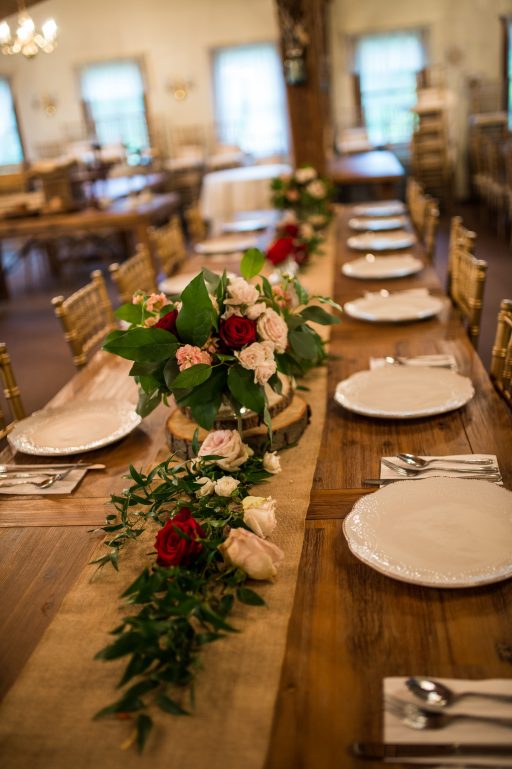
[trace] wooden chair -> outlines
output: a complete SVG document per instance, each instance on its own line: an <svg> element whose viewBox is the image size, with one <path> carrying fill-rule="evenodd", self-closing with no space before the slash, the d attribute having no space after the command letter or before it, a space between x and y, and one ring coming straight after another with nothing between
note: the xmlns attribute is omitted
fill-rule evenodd
<svg viewBox="0 0 512 769"><path fill-rule="evenodd" d="M187 258L187 250L184 236L179 217L176 215L164 226L157 228L150 228L148 231L153 252L161 270L166 277L172 275Z"/></svg>
<svg viewBox="0 0 512 769"><path fill-rule="evenodd" d="M501 394L511 408L512 406L512 300L503 299L501 303L497 321L497 326L495 340L493 345L490 372L491 379L498 392Z"/></svg>
<svg viewBox="0 0 512 769"><path fill-rule="evenodd" d="M147 248L139 244L135 254L120 264L116 262L109 265L109 271L118 291L121 304L127 303L131 302L133 295L137 290L141 290L148 294L155 292L157 287L156 278L150 254Z"/></svg>
<svg viewBox="0 0 512 769"><path fill-rule="evenodd" d="M452 220L449 250L448 277L448 293L453 303L458 308L466 322L468 335L473 346L477 347L483 304L483 299L487 270L487 262L477 259L474 255L474 243L477 235L463 227L461 217L454 217Z"/></svg>
<svg viewBox="0 0 512 769"><path fill-rule="evenodd" d="M197 204L196 204L189 207L185 212L185 216L188 234L190 241L194 244L206 239L208 234L208 231L206 223L202 217L199 208Z"/></svg>
<svg viewBox="0 0 512 769"><path fill-rule="evenodd" d="M425 248L426 254L429 260L433 260L435 253L436 238L439 221L439 206L435 199L424 193L423 188L414 178L410 177L407 181L406 194L406 200L412 222L418 236Z"/></svg>
<svg viewBox="0 0 512 769"><path fill-rule="evenodd" d="M4 395L6 400L13 420L7 423L4 413L0 407L0 440L4 439L14 426L17 420L25 418L26 414L21 398L20 391L15 378L7 348L5 343L0 343L0 377L2 382Z"/></svg>
<svg viewBox="0 0 512 769"><path fill-rule="evenodd" d="M64 330L64 336L70 347L74 363L78 369L86 364L89 354L116 325L112 308L103 277L99 270L95 270L91 275L91 282L75 292L65 300L63 296L54 297L52 301L56 315L61 323Z"/></svg>
<svg viewBox="0 0 512 769"><path fill-rule="evenodd" d="M421 237L428 259L432 262L435 256L436 240L437 233L439 222L439 208L437 203L434 199L427 196L427 202L424 215L423 226L423 232L421 233Z"/></svg>

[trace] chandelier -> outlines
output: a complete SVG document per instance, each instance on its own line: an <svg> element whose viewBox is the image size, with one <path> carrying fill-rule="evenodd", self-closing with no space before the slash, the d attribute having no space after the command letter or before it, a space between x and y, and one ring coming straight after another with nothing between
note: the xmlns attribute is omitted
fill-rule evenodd
<svg viewBox="0 0 512 769"><path fill-rule="evenodd" d="M33 58L41 50L47 53L51 53L56 48L58 28L54 18L46 20L41 28L41 32L37 31L34 21L27 11L24 0L18 0L19 9L18 24L14 37L6 20L0 23L0 50L6 55L21 53L28 58Z"/></svg>

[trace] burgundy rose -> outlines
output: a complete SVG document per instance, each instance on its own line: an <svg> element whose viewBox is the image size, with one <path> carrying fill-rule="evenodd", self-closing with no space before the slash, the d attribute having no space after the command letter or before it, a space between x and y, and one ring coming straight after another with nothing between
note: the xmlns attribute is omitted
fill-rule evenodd
<svg viewBox="0 0 512 769"><path fill-rule="evenodd" d="M177 321L178 311L175 309L160 318L155 325L154 328L160 328L172 333L177 337L176 319Z"/></svg>
<svg viewBox="0 0 512 769"><path fill-rule="evenodd" d="M235 349L240 349L245 345L252 343L256 341L256 322L247 318L234 315L220 322L219 333L221 339L228 348Z"/></svg>
<svg viewBox="0 0 512 769"><path fill-rule="evenodd" d="M294 253L294 239L290 236L278 238L270 247L267 252L267 258L275 265L279 264L284 261Z"/></svg>
<svg viewBox="0 0 512 769"><path fill-rule="evenodd" d="M297 264L300 265L304 264L307 260L309 256L309 250L306 244L303 243L295 248L294 258Z"/></svg>
<svg viewBox="0 0 512 769"><path fill-rule="evenodd" d="M154 545L157 552L157 565L166 567L187 565L202 551L203 547L201 543L196 540L204 538L205 534L201 526L192 516L188 508L184 508L173 518L168 520L164 526L158 531Z"/></svg>
<svg viewBox="0 0 512 769"><path fill-rule="evenodd" d="M296 238L299 232L298 225L293 223L288 223L282 227L281 231L284 236L289 236L293 238Z"/></svg>

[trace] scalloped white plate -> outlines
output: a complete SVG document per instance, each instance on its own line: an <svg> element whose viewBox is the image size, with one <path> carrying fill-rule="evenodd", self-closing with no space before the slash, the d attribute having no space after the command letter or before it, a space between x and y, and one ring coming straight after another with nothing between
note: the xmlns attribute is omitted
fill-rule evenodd
<svg viewBox="0 0 512 769"><path fill-rule="evenodd" d="M17 423L8 436L8 441L13 448L24 453L41 456L57 456L82 453L104 447L128 435L141 422L142 417L136 413L133 404L106 399L95 401L77 401L58 407L37 411L29 417Z"/></svg>
<svg viewBox="0 0 512 769"><path fill-rule="evenodd" d="M347 241L348 246L354 250L371 251L379 251L408 248L412 246L416 243L416 236L412 233L401 231L395 231L386 233L374 233L366 232L349 237Z"/></svg>
<svg viewBox="0 0 512 769"><path fill-rule="evenodd" d="M371 203L358 205L354 207L353 212L355 216L383 217L400 215L406 211L406 207L404 203L400 201L384 201L376 203Z"/></svg>
<svg viewBox="0 0 512 769"><path fill-rule="evenodd" d="M344 310L349 316L359 320L376 323L397 323L415 321L419 321L439 314L443 308L443 301L420 290L402 291L390 293L385 290L381 293L375 291L355 300L345 303Z"/></svg>
<svg viewBox="0 0 512 769"><path fill-rule="evenodd" d="M462 588L493 583L512 577L512 560L510 556L512 536L512 493L488 481L440 477L398 482L360 498L344 521L343 530L351 552L359 559L376 570L395 579L429 587Z"/></svg>
<svg viewBox="0 0 512 769"><path fill-rule="evenodd" d="M350 261L343 264L342 269L343 274L349 277L365 280L399 278L418 273L422 270L424 265L421 260L411 254L382 256L376 256L372 254L367 255Z"/></svg>
<svg viewBox="0 0 512 769"><path fill-rule="evenodd" d="M357 217L351 218L348 223L350 228L356 231L363 232L376 232L400 229L404 227L407 223L407 218L404 216L399 216L395 217L361 218Z"/></svg>
<svg viewBox="0 0 512 769"><path fill-rule="evenodd" d="M437 415L457 409L466 404L474 396L474 389L470 379L447 369L405 366L389 366L358 372L337 384L334 399L347 410L363 415L380 418L409 419Z"/></svg>
<svg viewBox="0 0 512 769"><path fill-rule="evenodd" d="M212 254L221 254L234 253L240 251L244 251L252 247L256 247L259 241L259 236L243 236L227 235L217 237L198 243L194 247L196 253L207 255Z"/></svg>

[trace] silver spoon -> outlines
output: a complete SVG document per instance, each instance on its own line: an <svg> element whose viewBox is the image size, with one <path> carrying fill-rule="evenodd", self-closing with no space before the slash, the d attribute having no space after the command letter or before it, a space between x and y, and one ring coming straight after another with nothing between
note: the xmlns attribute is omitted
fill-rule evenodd
<svg viewBox="0 0 512 769"><path fill-rule="evenodd" d="M431 705L442 707L448 707L463 698L468 697L474 697L504 702L512 703L512 695L493 693L467 691L459 693L455 693L446 685L436 680L427 678L415 677L411 677L406 680L406 684L408 688L413 694Z"/></svg>
<svg viewBox="0 0 512 769"><path fill-rule="evenodd" d="M498 717L464 714L449 714L420 707L412 703L400 700L394 697L386 698L386 706L390 713L397 717L408 727L419 730L437 729L441 729L448 726L455 720L468 720L484 722L508 728L512 728L512 718L502 718Z"/></svg>
<svg viewBox="0 0 512 769"><path fill-rule="evenodd" d="M61 473L52 476L42 481L20 480L14 481L10 481L7 483L0 483L0 488L8 488L19 485L32 485L42 489L46 489L50 487L55 483L62 480L70 473L72 468L69 469Z"/></svg>
<svg viewBox="0 0 512 769"><path fill-rule="evenodd" d="M494 461L493 459L452 459L440 458L424 459L420 456L409 453L400 453L396 456L407 464L417 467L427 467L434 463L441 462L447 464L456 464L479 465L493 465Z"/></svg>
<svg viewBox="0 0 512 769"><path fill-rule="evenodd" d="M412 477L420 476L430 471L429 468L422 468L404 467L383 458L381 460L383 465L400 474L406 476ZM486 466L479 468L474 467L470 472L476 475L482 475L482 477L486 477L493 476L498 474L497 470L491 467ZM449 471L455 474L460 474L467 475L469 470L462 468L449 468ZM446 469L439 465L436 470L440 471Z"/></svg>

